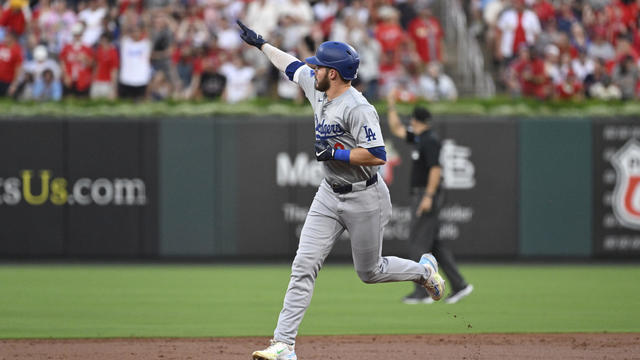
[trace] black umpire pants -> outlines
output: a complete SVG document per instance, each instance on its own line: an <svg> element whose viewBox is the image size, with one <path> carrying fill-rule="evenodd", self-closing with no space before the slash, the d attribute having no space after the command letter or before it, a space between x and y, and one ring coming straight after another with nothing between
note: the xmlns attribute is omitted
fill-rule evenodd
<svg viewBox="0 0 640 360"><path fill-rule="evenodd" d="M411 211L412 217L410 225L409 248L411 252L410 257L418 261L422 254L432 252L438 261L439 269L443 271L449 282L451 291L456 292L468 286L458 269L452 252L438 236L439 232L440 222L438 218L440 210L444 203L444 195L442 190L438 191L434 197L431 211L424 213L420 216L416 216L417 209L424 195L424 188L413 188L411 198Z"/></svg>

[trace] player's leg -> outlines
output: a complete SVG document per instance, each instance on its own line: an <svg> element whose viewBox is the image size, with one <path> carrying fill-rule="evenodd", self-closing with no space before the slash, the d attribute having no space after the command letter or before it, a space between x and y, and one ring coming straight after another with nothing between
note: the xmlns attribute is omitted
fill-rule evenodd
<svg viewBox="0 0 640 360"><path fill-rule="evenodd" d="M341 218L349 232L351 243L354 266L361 280L367 283L402 281L420 281L428 275L424 266L414 261L391 256L381 257L384 228L391 217L391 204L388 189L381 179L378 183L362 191L345 194L345 201L341 202L342 208Z"/></svg>
<svg viewBox="0 0 640 360"><path fill-rule="evenodd" d="M292 267L291 278L285 296L283 308L279 316L278 323L274 333L274 339L290 344L294 343L300 323L311 300L317 275L324 261L330 252L336 240L344 230L344 226L337 218L338 199L324 182L323 182L314 198L301 233L298 249Z"/></svg>
<svg viewBox="0 0 640 360"><path fill-rule="evenodd" d="M416 189L411 198L411 216L409 238L409 258L419 260L422 254L433 251L434 244L438 229L437 209L435 208L430 213L424 213L420 216L416 216L416 212L424 194L424 188ZM434 301L429 296L425 288L420 283L415 283L413 291L403 298L403 302L410 304L421 303L429 303ZM434 207L439 203L434 200Z"/></svg>
<svg viewBox="0 0 640 360"><path fill-rule="evenodd" d="M438 259L440 270L441 268L451 285L451 292L449 296L445 301L447 303L455 303L472 292L473 286L467 283L459 271L452 251L440 239L436 239L434 244L433 253Z"/></svg>

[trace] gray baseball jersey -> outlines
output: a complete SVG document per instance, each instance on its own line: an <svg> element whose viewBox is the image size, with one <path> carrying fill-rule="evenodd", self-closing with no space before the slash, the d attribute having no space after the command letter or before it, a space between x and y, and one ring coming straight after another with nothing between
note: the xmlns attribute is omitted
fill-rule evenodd
<svg viewBox="0 0 640 360"><path fill-rule="evenodd" d="M326 94L315 89L315 83L314 70L303 64L294 74L293 81L300 85L313 108L314 112L316 140L327 140L333 147L350 150L358 147L369 148L385 146L380 128L378 115L375 109L360 92L351 87L344 93L332 100L328 100ZM378 166L360 166L352 165L342 161L332 160L323 162L325 173L325 178L330 185L341 185L363 181L373 176L378 170Z"/></svg>

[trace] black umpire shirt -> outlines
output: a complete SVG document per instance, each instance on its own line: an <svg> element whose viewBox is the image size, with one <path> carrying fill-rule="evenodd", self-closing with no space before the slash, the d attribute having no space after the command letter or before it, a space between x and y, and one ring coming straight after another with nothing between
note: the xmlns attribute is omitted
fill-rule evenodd
<svg viewBox="0 0 640 360"><path fill-rule="evenodd" d="M415 145L415 149L412 153L413 165L412 163L411 186L413 188L418 187L423 189L427 186L430 169L435 166L440 166L439 157L440 159L441 144L435 133L430 129L429 129L418 135L417 135L408 128L406 136L406 141Z"/></svg>

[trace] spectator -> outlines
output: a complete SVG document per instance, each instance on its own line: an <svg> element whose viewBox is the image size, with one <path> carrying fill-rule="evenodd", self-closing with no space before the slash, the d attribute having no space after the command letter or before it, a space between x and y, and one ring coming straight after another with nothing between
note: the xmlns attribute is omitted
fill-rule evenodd
<svg viewBox="0 0 640 360"><path fill-rule="evenodd" d="M238 34L237 27L234 22L233 26L224 17L220 21L217 36L217 43L220 48L229 52L233 52L240 49L240 47L243 43L241 39ZM200 46L204 44L208 39L208 33L207 36L202 36L202 41L194 41L196 46ZM199 34L194 37L194 40L196 40L200 34Z"/></svg>
<svg viewBox="0 0 640 360"><path fill-rule="evenodd" d="M203 20L199 15L199 7L195 6L196 7L188 7L188 13L182 19L179 24L176 36L176 41L181 44L191 42L201 44L207 41L209 36L209 31ZM221 32L221 29L217 30Z"/></svg>
<svg viewBox="0 0 640 360"><path fill-rule="evenodd" d="M531 48L523 44L519 49L517 58L510 63L504 75L504 80L510 95L514 97L519 97L523 95L523 77L524 69L532 62Z"/></svg>
<svg viewBox="0 0 640 360"><path fill-rule="evenodd" d="M382 21L375 27L375 35L382 48L382 51L386 54L390 54L393 60L392 61L396 63L400 61L400 49L401 45L405 40L405 35L404 31L400 25L398 19L399 14L395 9L389 6L384 6L379 9L378 14Z"/></svg>
<svg viewBox="0 0 640 360"><path fill-rule="evenodd" d="M612 81L611 77L607 74L604 60L600 59L595 61L594 67L594 71L585 78L584 83L584 87L586 90L586 95L591 98L604 100L621 99L622 95L620 90Z"/></svg>
<svg viewBox="0 0 640 360"><path fill-rule="evenodd" d="M203 71L202 54L202 49L193 45L186 44L176 49L173 55L173 65L175 66L178 76L178 84L176 96L182 99L191 99L195 97L199 91L202 71Z"/></svg>
<svg viewBox="0 0 640 360"><path fill-rule="evenodd" d="M548 45L544 53L544 71L546 76L550 79L553 84L557 84L561 82L563 78L561 67L561 61L560 52L557 46L553 45Z"/></svg>
<svg viewBox="0 0 640 360"><path fill-rule="evenodd" d="M246 14L244 18L244 23L253 30L267 39L272 38L273 32L276 30L279 11L275 0L256 0L250 2L247 7Z"/></svg>
<svg viewBox="0 0 640 360"><path fill-rule="evenodd" d="M569 71L567 75L560 83L555 86L555 90L554 95L556 99L565 100L581 100L583 97L583 88L582 83L575 75L574 71Z"/></svg>
<svg viewBox="0 0 640 360"><path fill-rule="evenodd" d="M35 80L33 87L32 96L34 100L45 101L60 101L62 97L62 85L59 80L56 80L53 71L49 69L44 70L40 79Z"/></svg>
<svg viewBox="0 0 640 360"><path fill-rule="evenodd" d="M254 89L252 85L252 81L255 74L255 70L246 64L244 59L241 55L231 56L232 60L222 65L220 72L226 77L226 86L223 96L224 100L230 103L234 103L252 98L254 95Z"/></svg>
<svg viewBox="0 0 640 360"><path fill-rule="evenodd" d="M73 38L71 31L73 25L77 22L77 18L74 12L70 9L68 9L64 0L54 0L51 7L44 7L37 21L39 27L39 31L41 35L41 41L43 41L51 54L58 55L66 44L72 42Z"/></svg>
<svg viewBox="0 0 640 360"><path fill-rule="evenodd" d="M174 35L177 30L177 24L173 19L161 11L157 11L152 18L152 26L150 32L150 40L152 44L151 65L155 73L162 72L164 73L164 79L171 85L173 81L171 69L172 65L172 48L174 45Z"/></svg>
<svg viewBox="0 0 640 360"><path fill-rule="evenodd" d="M378 98L378 87L380 72L380 67L381 47L378 41L372 36L366 33L362 40L354 44L357 51L360 57L360 64L357 77L358 83L355 87L370 101L376 101Z"/></svg>
<svg viewBox="0 0 640 360"><path fill-rule="evenodd" d="M118 93L121 98L139 100L145 98L147 87L151 79L151 42L144 34L142 26L133 27L131 34L125 34L121 40L120 47L120 61L119 86Z"/></svg>
<svg viewBox="0 0 640 360"><path fill-rule="evenodd" d="M13 83L16 85L12 85L11 91L12 98L19 101L24 100L33 100L34 76L30 73L26 73Z"/></svg>
<svg viewBox="0 0 640 360"><path fill-rule="evenodd" d="M616 42L616 49L615 64L619 63L627 57L631 57L634 61L638 61L640 59L640 55L631 45L629 38L625 35L619 35Z"/></svg>
<svg viewBox="0 0 640 360"><path fill-rule="evenodd" d="M31 12L29 6L29 1L25 0L8 0L5 4L0 15L0 27L4 27L5 31L12 32L19 38L24 34L28 24L31 19Z"/></svg>
<svg viewBox="0 0 640 360"><path fill-rule="evenodd" d="M323 34L324 38L328 37L331 31L332 26L334 19L335 19L339 9L337 1L333 0L320 0L313 5L313 9L315 17L318 21Z"/></svg>
<svg viewBox="0 0 640 360"><path fill-rule="evenodd" d="M117 22L119 26L118 32L123 35L133 33L137 27L141 26L143 22L142 15L142 0L119 0L120 5L119 10L119 14Z"/></svg>
<svg viewBox="0 0 640 360"><path fill-rule="evenodd" d="M364 0L352 0L349 5L345 7L342 11L344 18L353 18L361 24L365 25L369 22L370 12L368 8L364 3Z"/></svg>
<svg viewBox="0 0 640 360"><path fill-rule="evenodd" d="M631 55L627 55L622 60L614 69L613 74L613 81L619 88L621 92L623 100L630 100L636 98L636 91L639 78L638 69L636 63Z"/></svg>
<svg viewBox="0 0 640 360"><path fill-rule="evenodd" d="M415 48L423 63L427 64L433 61L444 62L444 47L443 42L444 34L441 26L438 20L432 13L429 7L422 5L419 8L418 16L413 19L409 24L408 32L414 44Z"/></svg>
<svg viewBox="0 0 640 360"><path fill-rule="evenodd" d="M402 67L400 62L396 61L394 53L390 51L385 52L383 50L380 54L379 77L379 86L378 97L386 97L398 84L398 82L402 75Z"/></svg>
<svg viewBox="0 0 640 360"><path fill-rule="evenodd" d="M581 24L588 34L593 34L593 31L596 27L597 21L596 17L596 13L592 5L587 2L585 2L581 11Z"/></svg>
<svg viewBox="0 0 640 360"><path fill-rule="evenodd" d="M295 49L302 39L310 34L311 28L313 21L313 10L307 1L303 0L286 0L286 1L281 10L279 19L282 38L282 49L289 50ZM337 39L332 39L337 41Z"/></svg>
<svg viewBox="0 0 640 360"><path fill-rule="evenodd" d="M497 23L498 32L496 40L497 48L496 58L501 62L508 63L514 56L517 50L521 44L533 45L537 37L541 31L541 26L538 17L533 11L526 9L524 0L513 0L513 7L504 11L500 16Z"/></svg>
<svg viewBox="0 0 640 360"><path fill-rule="evenodd" d="M593 59L589 58L584 50L579 51L579 56L576 58L571 60L571 68L573 72L576 76L578 80L582 82L587 76L593 72L595 67L595 63Z"/></svg>
<svg viewBox="0 0 640 360"><path fill-rule="evenodd" d="M563 0L560 4L556 18L558 29L563 32L567 34L571 34L571 29L574 24L579 23L579 20L574 12L572 5L572 1Z"/></svg>
<svg viewBox="0 0 640 360"><path fill-rule="evenodd" d="M458 95L456 86L451 78L442 72L442 68L440 63L434 61L428 64L426 75L420 78L420 97L422 97L429 101L456 100Z"/></svg>
<svg viewBox="0 0 640 360"><path fill-rule="evenodd" d="M559 68L557 61L558 52L556 47L552 45L545 54L545 61L536 54L531 53L529 57L530 61L523 61L514 71L518 73L521 87L521 92L524 97L532 97L542 100L547 99L551 96L552 88L551 73L558 73L558 81L562 81L559 75Z"/></svg>
<svg viewBox="0 0 640 360"><path fill-rule="evenodd" d="M96 67L90 93L92 99L104 98L112 100L116 98L117 92L117 85L119 62L119 57L117 49L111 42L108 34L104 33L100 36L100 40L96 49Z"/></svg>
<svg viewBox="0 0 640 360"><path fill-rule="evenodd" d="M611 43L607 42L605 36L605 29L599 28L594 31L594 41L589 44L587 49L587 53L590 58L597 59L601 59L607 61L614 59L615 55L615 50Z"/></svg>
<svg viewBox="0 0 640 360"><path fill-rule="evenodd" d="M20 69L23 60L22 51L17 41L16 35L11 32L7 32L4 39L0 44L0 97L11 95L10 88L16 79Z"/></svg>
<svg viewBox="0 0 640 360"><path fill-rule="evenodd" d="M578 52L587 50L590 44L590 42L585 33L584 29L580 23L574 23L571 28L571 43L574 49Z"/></svg>
<svg viewBox="0 0 640 360"><path fill-rule="evenodd" d="M28 61L24 64L23 69L24 72L33 74L36 80L40 79L42 74L45 69L48 69L52 71L55 79L60 81L61 72L59 64L54 60L50 58L47 49L45 45L39 45L34 48L33 54L33 60Z"/></svg>
<svg viewBox="0 0 640 360"><path fill-rule="evenodd" d="M427 75L422 73L422 63L417 60L413 63L405 67L400 67L398 76L395 87L387 94L387 98L394 97L400 102L411 103L415 102L421 96L420 91L420 85L421 75ZM395 96L391 95L395 93Z"/></svg>
<svg viewBox="0 0 640 360"><path fill-rule="evenodd" d="M93 75L93 67L94 55L92 50L82 43L83 25L80 23L75 23L72 28L73 41L64 46L60 54L60 59L62 63L63 83L65 95L72 95L80 97L88 97Z"/></svg>
<svg viewBox="0 0 640 360"><path fill-rule="evenodd" d="M164 72L157 72L153 77L149 85L150 90L149 91L151 100L156 101L162 101L171 98L173 91L173 85L169 81Z"/></svg>
<svg viewBox="0 0 640 360"><path fill-rule="evenodd" d="M532 9L536 14L541 24L543 25L550 21L555 21L555 9L552 3L547 0L536 0L532 8Z"/></svg>
<svg viewBox="0 0 640 360"><path fill-rule="evenodd" d="M23 65L19 74L10 91L15 98L22 99L28 99L32 98L31 94L32 86L42 79L42 75L45 70L51 70L55 80L59 82L60 78L60 67L57 62L49 58L47 50L44 45L37 45L33 52L33 60L27 61Z"/></svg>
<svg viewBox="0 0 640 360"><path fill-rule="evenodd" d="M103 21L107 13L107 9L104 0L88 0L88 7L82 10L78 15L79 20L85 24L85 30L83 34L82 41L86 46L92 47L97 43L103 30Z"/></svg>
<svg viewBox="0 0 640 360"><path fill-rule="evenodd" d="M211 42L206 49L206 54L204 57L202 62L203 66L203 70L200 83L200 91L203 96L209 99L213 99L220 98L224 91L226 84L226 78L220 72L221 61L219 53L214 42Z"/></svg>

